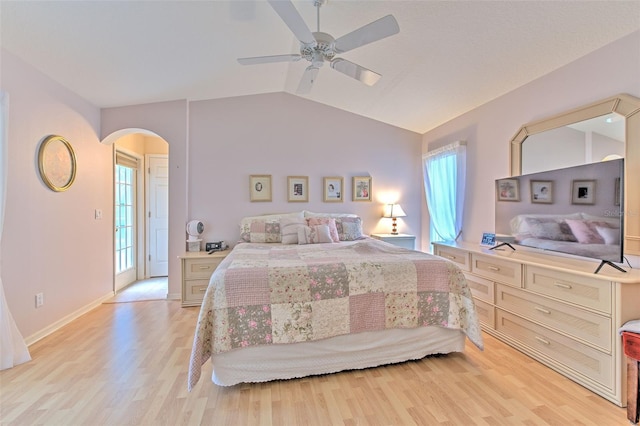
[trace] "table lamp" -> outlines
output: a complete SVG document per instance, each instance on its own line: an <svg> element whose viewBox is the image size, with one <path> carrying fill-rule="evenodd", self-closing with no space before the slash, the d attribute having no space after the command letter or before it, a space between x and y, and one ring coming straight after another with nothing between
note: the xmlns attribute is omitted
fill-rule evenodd
<svg viewBox="0 0 640 426"><path fill-rule="evenodd" d="M387 204L384 209L383 216L385 218L392 218L392 230L391 235L398 235L397 228L397 224L396 217L405 217L406 215L402 208L399 204Z"/></svg>

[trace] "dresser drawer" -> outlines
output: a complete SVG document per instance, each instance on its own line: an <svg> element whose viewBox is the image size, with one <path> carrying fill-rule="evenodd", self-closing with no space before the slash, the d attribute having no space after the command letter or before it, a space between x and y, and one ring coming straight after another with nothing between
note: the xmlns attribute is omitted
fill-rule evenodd
<svg viewBox="0 0 640 426"><path fill-rule="evenodd" d="M442 246L436 246L436 255L440 256L446 259L450 260L455 263L464 271L471 271L469 258L470 254L466 251L450 247Z"/></svg>
<svg viewBox="0 0 640 426"><path fill-rule="evenodd" d="M209 283L209 279L203 279L201 280L193 280L185 281L184 290L184 297L183 295L184 302L196 302L201 303Z"/></svg>
<svg viewBox="0 0 640 426"><path fill-rule="evenodd" d="M557 333L512 314L496 308L496 330L516 340L549 358L564 365L601 384L609 389L613 389L614 381L614 369L612 356Z"/></svg>
<svg viewBox="0 0 640 426"><path fill-rule="evenodd" d="M583 276L578 276L570 274L527 265L525 268L526 273L524 287L529 290L556 298L565 301L600 311L604 313L611 314L612 304L612 286L610 282Z"/></svg>
<svg viewBox="0 0 640 426"><path fill-rule="evenodd" d="M473 253L471 256L471 271L475 274L507 284L518 287L521 287L522 281L522 264L489 256L486 256Z"/></svg>
<svg viewBox="0 0 640 426"><path fill-rule="evenodd" d="M222 260L221 258L200 258L196 259L184 259L184 279L208 279Z"/></svg>
<svg viewBox="0 0 640 426"><path fill-rule="evenodd" d="M474 299L479 321L483 324L491 329L495 328L495 310L494 306L483 301L478 299Z"/></svg>
<svg viewBox="0 0 640 426"><path fill-rule="evenodd" d="M474 275L469 273L464 273L466 279L471 291L472 295L476 298L492 304L495 303L494 298L494 282Z"/></svg>
<svg viewBox="0 0 640 426"><path fill-rule="evenodd" d="M524 317L588 342L599 347L606 352L611 352L612 335L611 318L588 311L508 286L498 284L496 290L496 306L515 313Z"/></svg>

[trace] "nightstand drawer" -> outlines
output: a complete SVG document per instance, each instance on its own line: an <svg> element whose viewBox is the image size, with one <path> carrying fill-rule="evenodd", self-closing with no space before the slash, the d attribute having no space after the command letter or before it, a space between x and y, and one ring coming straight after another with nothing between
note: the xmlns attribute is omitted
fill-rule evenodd
<svg viewBox="0 0 640 426"><path fill-rule="evenodd" d="M203 259L186 259L185 262L184 278L188 280L193 279L205 278L208 279L219 264L222 259L217 258L213 258L209 259L205 258Z"/></svg>
<svg viewBox="0 0 640 426"><path fill-rule="evenodd" d="M435 254L446 259L450 260L458 265L462 270L467 271L471 270L469 257L470 257L469 253L465 251L450 247L436 246L436 252Z"/></svg>
<svg viewBox="0 0 640 426"><path fill-rule="evenodd" d="M588 311L557 301L533 294L508 286L498 284L496 292L496 306L517 313L522 316L575 337L581 339L599 347L608 352L611 351L612 334L611 319L593 312Z"/></svg>
<svg viewBox="0 0 640 426"><path fill-rule="evenodd" d="M184 292L185 290L184 299L185 302L201 302L207 289L209 282L207 278L202 280L190 280L185 282Z"/></svg>
<svg viewBox="0 0 640 426"><path fill-rule="evenodd" d="M507 284L517 287L521 287L522 283L522 266L520 263L512 262L494 257L480 255L473 253L471 257L472 262L471 267L471 271L475 274Z"/></svg>

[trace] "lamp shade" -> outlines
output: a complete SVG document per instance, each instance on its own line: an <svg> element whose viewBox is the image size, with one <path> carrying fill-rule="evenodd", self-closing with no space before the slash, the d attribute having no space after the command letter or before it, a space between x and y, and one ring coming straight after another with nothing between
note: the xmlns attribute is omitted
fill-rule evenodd
<svg viewBox="0 0 640 426"><path fill-rule="evenodd" d="M384 209L383 216L383 217L388 218L390 218L405 217L406 215L402 208L399 204L387 204Z"/></svg>

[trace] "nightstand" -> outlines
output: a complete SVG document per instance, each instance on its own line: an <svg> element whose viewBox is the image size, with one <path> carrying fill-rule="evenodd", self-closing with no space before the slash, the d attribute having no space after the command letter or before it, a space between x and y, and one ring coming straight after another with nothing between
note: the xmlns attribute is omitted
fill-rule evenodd
<svg viewBox="0 0 640 426"><path fill-rule="evenodd" d="M415 241L416 237L412 235L406 234L371 234L371 237L380 240L390 243L394 245L412 250L415 250Z"/></svg>
<svg viewBox="0 0 640 426"><path fill-rule="evenodd" d="M182 306L199 306L202 302L205 293L209 283L210 277L217 267L227 255L230 251L213 252L211 255L204 251L194 252L187 252L180 256L181 261L182 279Z"/></svg>

